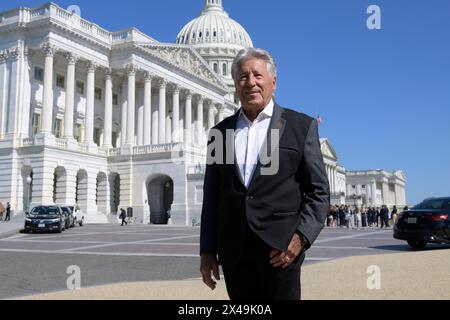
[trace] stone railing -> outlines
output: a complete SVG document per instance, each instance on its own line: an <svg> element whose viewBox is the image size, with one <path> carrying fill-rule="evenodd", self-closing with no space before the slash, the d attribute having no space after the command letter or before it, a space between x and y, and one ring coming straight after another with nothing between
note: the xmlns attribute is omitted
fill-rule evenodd
<svg viewBox="0 0 450 320"><path fill-rule="evenodd" d="M108 150L108 156L120 156L121 154L121 149L119 148L112 148Z"/></svg>
<svg viewBox="0 0 450 320"><path fill-rule="evenodd" d="M56 138L55 141L55 145L57 148L66 149L67 147L67 141L66 139L62 139Z"/></svg>
<svg viewBox="0 0 450 320"><path fill-rule="evenodd" d="M87 144L83 143L78 143L78 150L82 152L88 152L88 148Z"/></svg>
<svg viewBox="0 0 450 320"><path fill-rule="evenodd" d="M7 11L0 14L0 27L7 25L17 25L26 26L26 24L42 19L49 19L56 20L68 26L72 30L78 30L110 45L114 42L121 41L131 41L157 43L157 41L137 29L133 28L113 33L101 27L82 18L77 14L64 9L52 3L48 3L42 6L33 8L20 8Z"/></svg>
<svg viewBox="0 0 450 320"><path fill-rule="evenodd" d="M169 144L152 145L142 146L138 146L133 148L133 154L136 155L145 154L164 153L171 152L176 151L174 152L181 151L182 149L182 144L178 143L173 143Z"/></svg>
<svg viewBox="0 0 450 320"><path fill-rule="evenodd" d="M34 138L25 138L27 139L23 139L22 143L22 147L27 147L32 146L36 143L34 143Z"/></svg>

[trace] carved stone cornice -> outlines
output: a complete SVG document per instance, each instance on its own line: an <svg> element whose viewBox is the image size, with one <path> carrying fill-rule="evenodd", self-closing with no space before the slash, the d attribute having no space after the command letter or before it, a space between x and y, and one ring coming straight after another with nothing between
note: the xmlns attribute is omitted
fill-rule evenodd
<svg viewBox="0 0 450 320"><path fill-rule="evenodd" d="M225 88L223 83L217 75L205 65L203 61L189 48L178 47L174 46L152 45L141 45L138 47L142 49L146 52L158 58L168 64L176 67L207 82L220 87Z"/></svg>
<svg viewBox="0 0 450 320"><path fill-rule="evenodd" d="M183 92L185 96L186 99L192 100L193 93L188 89L184 89Z"/></svg>
<svg viewBox="0 0 450 320"><path fill-rule="evenodd" d="M144 75L144 80L148 82L149 81L150 83L155 76L153 75L155 74L153 74L150 72L145 72Z"/></svg>
<svg viewBox="0 0 450 320"><path fill-rule="evenodd" d="M128 76L135 76L138 70L137 66L133 64L130 64L126 65L125 69Z"/></svg>
<svg viewBox="0 0 450 320"><path fill-rule="evenodd" d="M57 47L48 41L45 42L41 44L41 49L46 56L49 57L53 57L55 54L57 50Z"/></svg>
<svg viewBox="0 0 450 320"><path fill-rule="evenodd" d="M9 56L13 59L11 60L16 61L20 58L21 54L21 47L13 47L8 50Z"/></svg>
<svg viewBox="0 0 450 320"><path fill-rule="evenodd" d="M94 61L87 61L86 64L87 69L88 73L94 73L98 66Z"/></svg>
<svg viewBox="0 0 450 320"><path fill-rule="evenodd" d="M7 51L5 50L1 50L0 53L0 63L5 63L8 58L8 56L9 56Z"/></svg>
<svg viewBox="0 0 450 320"><path fill-rule="evenodd" d="M76 63L79 59L79 57L73 53L71 52L66 52L68 53L64 53L66 54L64 55L69 65L75 65Z"/></svg>
<svg viewBox="0 0 450 320"><path fill-rule="evenodd" d="M166 87L168 83L169 82L165 79L161 78L159 79L158 80L158 85L160 89L166 89Z"/></svg>

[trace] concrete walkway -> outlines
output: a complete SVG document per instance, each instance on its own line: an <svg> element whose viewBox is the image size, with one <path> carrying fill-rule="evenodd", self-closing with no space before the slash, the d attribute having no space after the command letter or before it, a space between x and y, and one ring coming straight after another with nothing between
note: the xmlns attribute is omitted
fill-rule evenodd
<svg viewBox="0 0 450 320"><path fill-rule="evenodd" d="M4 222L6 221L3 221L5 220L0 221L0 239L9 237L13 235L18 234L20 230L24 229L24 219L25 219L23 215L16 215L18 216L11 217L11 221ZM3 218L4 219L4 215Z"/></svg>
<svg viewBox="0 0 450 320"><path fill-rule="evenodd" d="M354 257L341 259L305 266L302 272L302 278L303 300L403 300L415 299L450 300L450 249L434 249L428 251ZM125 297L131 300L228 300L223 279L219 282L217 290L212 291L203 285L200 279L192 279L183 281L125 283L94 287L71 291L65 291L25 297L19 299L45 300L121 300ZM368 289L367 283L373 286L377 286L374 271L380 274L380 289Z"/></svg>

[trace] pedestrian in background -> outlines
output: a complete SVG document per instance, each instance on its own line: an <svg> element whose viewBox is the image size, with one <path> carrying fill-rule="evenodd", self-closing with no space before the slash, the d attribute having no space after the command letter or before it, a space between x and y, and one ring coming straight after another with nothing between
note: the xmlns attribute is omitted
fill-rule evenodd
<svg viewBox="0 0 450 320"><path fill-rule="evenodd" d="M125 222L125 225L129 224L126 221L126 211L122 208L120 209L121 213L119 217L120 219L121 217L122 221L121 226L123 226Z"/></svg>
<svg viewBox="0 0 450 320"><path fill-rule="evenodd" d="M6 212L5 221L6 223L6 221L10 221L11 206L9 202L7 202Z"/></svg>

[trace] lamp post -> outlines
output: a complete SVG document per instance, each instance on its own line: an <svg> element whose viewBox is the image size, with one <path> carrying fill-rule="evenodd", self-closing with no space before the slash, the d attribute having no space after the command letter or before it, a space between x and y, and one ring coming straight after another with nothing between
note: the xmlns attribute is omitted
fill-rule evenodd
<svg viewBox="0 0 450 320"><path fill-rule="evenodd" d="M31 187L32 179L29 175L26 180L27 186L27 191L25 207L25 211L27 212L29 211L30 199L30 191Z"/></svg>

